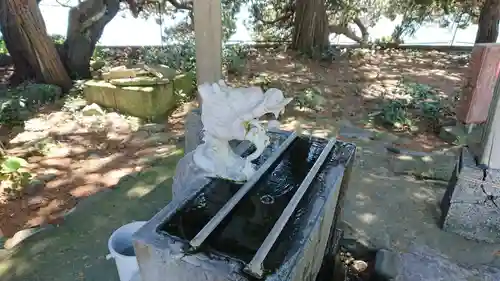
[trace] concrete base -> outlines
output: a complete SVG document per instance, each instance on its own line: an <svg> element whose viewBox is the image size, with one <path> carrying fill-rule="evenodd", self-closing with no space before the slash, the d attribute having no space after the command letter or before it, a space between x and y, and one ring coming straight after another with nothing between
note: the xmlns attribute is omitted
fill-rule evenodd
<svg viewBox="0 0 500 281"><path fill-rule="evenodd" d="M212 252L206 252L186 253L187 241L178 238L159 231L161 225L182 208L188 200L196 196L196 192L204 187L206 183L193 172L181 171L189 168L189 163L183 163L179 162L174 179L174 184L187 191L188 198L182 192L180 196L175 196L169 204L152 218L147 224L134 234L134 247L139 265L142 281L160 281L164 280L177 281L247 281L254 280L242 272L244 264L238 260ZM323 264L324 258L333 252L336 246L334 233L338 233L335 227L337 219L341 214L342 201L344 192L348 185L349 177L356 149L354 145L338 143L340 149L336 150L333 158L338 159L337 165L328 166L328 170L323 173L325 187L320 189L319 185L311 185L318 190L318 195L310 203L311 208L304 212L303 224L294 239L282 264L276 272L270 273L262 280L271 281L292 281L315 280ZM240 152L240 148L248 145L243 142L237 146L236 153ZM181 161L190 159L185 157Z"/></svg>
<svg viewBox="0 0 500 281"><path fill-rule="evenodd" d="M465 146L457 160L456 168L451 179L447 190L441 202L441 212L442 210L441 225L443 230L455 233L469 239L477 240L492 243L500 243L500 170L492 169L483 169L477 166L476 161L473 155Z"/></svg>
<svg viewBox="0 0 500 281"><path fill-rule="evenodd" d="M184 154L187 154L195 149L198 145L202 143L203 135L202 131L203 129L203 124L201 120L201 109L194 109L188 113L186 117L185 124L185 141Z"/></svg>

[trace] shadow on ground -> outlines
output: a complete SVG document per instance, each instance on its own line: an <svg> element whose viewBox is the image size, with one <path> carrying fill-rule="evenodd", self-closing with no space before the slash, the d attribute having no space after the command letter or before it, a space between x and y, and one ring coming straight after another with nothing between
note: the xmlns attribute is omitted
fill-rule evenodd
<svg viewBox="0 0 500 281"><path fill-rule="evenodd" d="M99 193L87 199L78 205L76 211L70 215L65 223L60 227L55 227L37 234L24 242L11 253L5 256L0 262L0 280L4 281L73 280L97 281L104 280L119 280L113 260L106 260L107 251L107 241L112 232L120 226L135 220L147 220L168 203L171 197L171 184L176 165L183 151L179 151L155 162L153 166L138 173L124 176L113 190Z"/></svg>
<svg viewBox="0 0 500 281"><path fill-rule="evenodd" d="M500 259L497 253L500 249L500 244L491 244L468 240L461 236L444 231L437 225L440 215L439 204L444 194L446 187L446 181L420 180L410 175L398 175L393 172L391 156L380 146L372 144L362 147L358 147L357 158L354 165L349 187L346 194L343 215L345 238L351 238L377 249L392 249L404 253L408 251L415 245L426 246L441 254L449 257L452 262L462 265L476 267L484 265L500 266ZM443 160L440 165L448 165L450 170L455 166Z"/></svg>

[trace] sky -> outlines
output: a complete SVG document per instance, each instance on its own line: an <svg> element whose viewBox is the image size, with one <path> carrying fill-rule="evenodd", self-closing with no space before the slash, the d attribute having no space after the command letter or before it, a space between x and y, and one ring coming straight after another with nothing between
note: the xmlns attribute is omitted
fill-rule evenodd
<svg viewBox="0 0 500 281"><path fill-rule="evenodd" d="M124 11L113 19L105 28L99 44L107 46L130 46L161 45L161 37L162 31L160 25L157 24L154 18L146 19L134 19L128 11ZM477 25L472 25L465 29L458 29L454 41L453 36L455 29L454 27L444 28L440 28L436 25L422 26L412 38L404 38L405 43L416 44L451 45L453 39L453 45L473 45L477 29ZM66 34L68 12L69 8L63 7L55 0L42 0L40 7L45 20L48 33L52 35L57 34L62 35ZM245 28L243 21L249 16L248 7L244 7L238 15L236 32L230 39L230 41L251 41L251 33ZM391 35L394 28L397 23L383 17L375 26L369 29L370 35L373 39ZM331 35L332 42L340 44L354 43L344 36L337 36ZM60 3L67 3L71 5L76 0L59 0ZM164 27L173 24L173 22L167 22Z"/></svg>

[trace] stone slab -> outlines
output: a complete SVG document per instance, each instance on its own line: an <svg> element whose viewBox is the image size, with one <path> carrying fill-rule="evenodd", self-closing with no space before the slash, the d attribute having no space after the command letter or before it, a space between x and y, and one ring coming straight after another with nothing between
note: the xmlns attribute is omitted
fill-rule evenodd
<svg viewBox="0 0 500 281"><path fill-rule="evenodd" d="M442 227L444 230L458 234L466 238L491 243L500 243L500 171L492 169L483 170L477 166L473 156L468 149L464 147L461 154L456 163L456 168L441 203L442 218L441 216Z"/></svg>
<svg viewBox="0 0 500 281"><path fill-rule="evenodd" d="M404 150L398 150L399 153L391 155L390 162L390 166L392 171L397 174L402 174L414 176L418 178L442 180L446 181L450 180L454 169L458 151L457 149L452 149L450 150L446 150L431 152L429 153Z"/></svg>

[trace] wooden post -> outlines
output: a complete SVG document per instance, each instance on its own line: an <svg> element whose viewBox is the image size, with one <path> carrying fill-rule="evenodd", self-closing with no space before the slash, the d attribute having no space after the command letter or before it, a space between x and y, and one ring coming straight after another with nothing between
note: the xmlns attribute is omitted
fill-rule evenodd
<svg viewBox="0 0 500 281"><path fill-rule="evenodd" d="M222 25L221 0L194 0L194 21L195 33L196 55L197 76L198 84L209 82L210 83L216 82L221 79L222 75Z"/></svg>
<svg viewBox="0 0 500 281"><path fill-rule="evenodd" d="M198 85L205 83L211 83L218 82L222 77L222 25L221 0L194 0L194 16L195 38L196 55L197 81ZM201 107L193 110L186 116L185 127L185 147L184 152L188 153L194 150L202 141L202 133L203 125L201 119ZM198 95L200 107L202 101Z"/></svg>

